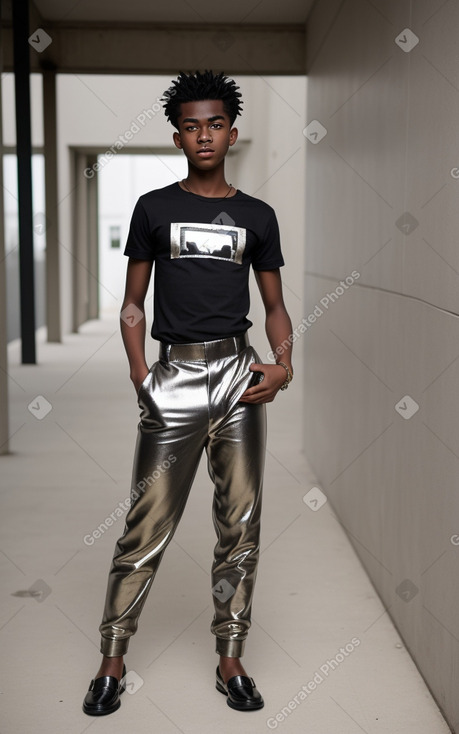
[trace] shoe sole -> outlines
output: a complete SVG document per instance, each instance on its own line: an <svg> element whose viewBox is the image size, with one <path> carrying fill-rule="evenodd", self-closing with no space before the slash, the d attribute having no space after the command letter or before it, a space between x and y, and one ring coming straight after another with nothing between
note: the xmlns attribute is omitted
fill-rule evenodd
<svg viewBox="0 0 459 734"><path fill-rule="evenodd" d="M251 705L238 705L231 701L227 691L223 687L217 679L216 684L216 689L227 697L227 705L235 710L244 711L258 710L264 707L264 702L261 702L261 704Z"/></svg>
<svg viewBox="0 0 459 734"><path fill-rule="evenodd" d="M99 716L108 715L115 712L119 709L121 705L121 701L118 701L117 705L109 709L100 710L94 709L95 710L85 708L85 706L83 706L83 710L85 714L92 716Z"/></svg>

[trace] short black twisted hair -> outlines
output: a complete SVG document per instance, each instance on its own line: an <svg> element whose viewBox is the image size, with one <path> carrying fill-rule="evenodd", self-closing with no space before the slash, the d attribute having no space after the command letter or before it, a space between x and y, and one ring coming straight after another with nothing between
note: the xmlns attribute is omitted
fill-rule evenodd
<svg viewBox="0 0 459 734"><path fill-rule="evenodd" d="M167 118L173 126L179 129L178 122L181 103L192 101L210 100L222 100L225 112L229 117L232 126L237 116L241 114L241 107L242 103L239 99L242 95L237 90L239 89L234 80L229 78L222 72L216 74L206 69L203 73L197 71L193 74L179 73L177 80L172 81L172 86L166 91L161 99L164 103L163 107Z"/></svg>

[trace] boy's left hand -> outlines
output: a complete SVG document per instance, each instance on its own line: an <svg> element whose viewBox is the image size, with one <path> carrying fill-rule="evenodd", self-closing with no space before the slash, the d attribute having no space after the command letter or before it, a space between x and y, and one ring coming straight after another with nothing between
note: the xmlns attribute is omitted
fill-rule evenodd
<svg viewBox="0 0 459 734"><path fill-rule="evenodd" d="M255 403L264 403L273 401L278 391L285 381L287 376L285 368L279 365L252 363L249 368L251 371L262 372L264 377L260 383L247 389L240 398L240 402Z"/></svg>

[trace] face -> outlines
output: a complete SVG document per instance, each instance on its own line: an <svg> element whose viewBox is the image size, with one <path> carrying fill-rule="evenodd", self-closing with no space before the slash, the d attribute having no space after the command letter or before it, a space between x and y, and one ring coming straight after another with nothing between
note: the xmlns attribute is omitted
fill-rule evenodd
<svg viewBox="0 0 459 734"><path fill-rule="evenodd" d="M210 170L216 167L225 157L229 147L236 143L238 132L236 128L231 128L230 120L224 109L223 100L204 100L202 101L187 102L181 104L181 113L178 119L179 132L174 133L173 137L175 145L183 150L190 164L201 170Z"/></svg>

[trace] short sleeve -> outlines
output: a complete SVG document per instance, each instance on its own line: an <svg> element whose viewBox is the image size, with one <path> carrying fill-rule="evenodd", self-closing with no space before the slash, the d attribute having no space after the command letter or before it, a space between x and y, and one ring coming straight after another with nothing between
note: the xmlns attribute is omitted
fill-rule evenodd
<svg viewBox="0 0 459 734"><path fill-rule="evenodd" d="M254 252L252 259L252 266L254 270L272 270L284 265L284 261L281 250L280 239L280 235L278 223L276 215L273 209L270 209L265 230L263 235Z"/></svg>
<svg viewBox="0 0 459 734"><path fill-rule="evenodd" d="M129 231L125 248L124 255L138 259L152 261L155 259L154 248L154 243L149 223L148 215L140 198L135 205L131 219Z"/></svg>

